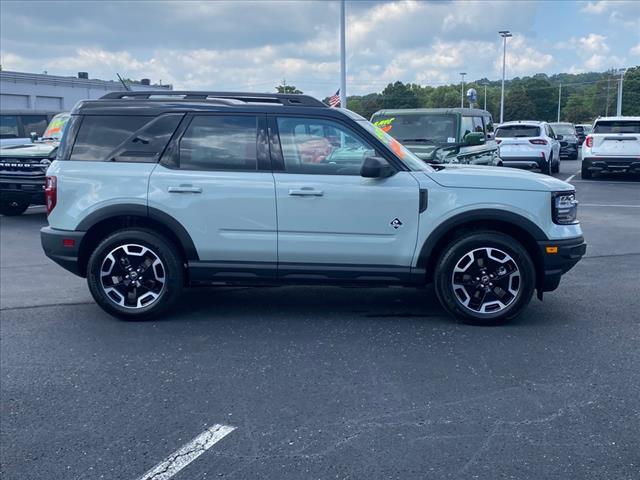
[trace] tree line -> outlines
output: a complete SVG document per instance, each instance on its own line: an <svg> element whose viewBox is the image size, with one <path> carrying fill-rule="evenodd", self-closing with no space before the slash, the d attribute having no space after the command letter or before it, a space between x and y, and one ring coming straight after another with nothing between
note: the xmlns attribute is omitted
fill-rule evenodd
<svg viewBox="0 0 640 480"><path fill-rule="evenodd" d="M557 121L559 91L562 83L560 99L560 120L575 123L589 123L599 116L616 114L617 95L619 74L609 71L575 74L563 73L554 75L538 74L526 77L517 77L505 82L505 97L504 120L534 120ZM461 95L460 84L454 84L439 86L424 86L417 84L397 82L388 84L381 92L347 97L347 108L367 118L379 109L414 108L442 108L459 107ZM484 78L465 84L465 89L474 88L478 93L476 108L484 108L484 95L486 83L486 104L495 121L499 121L501 81L491 81ZM624 77L622 107L622 114L627 115L640 115L640 65L627 70ZM465 97L465 107L469 105ZM295 92L301 92L294 87Z"/></svg>

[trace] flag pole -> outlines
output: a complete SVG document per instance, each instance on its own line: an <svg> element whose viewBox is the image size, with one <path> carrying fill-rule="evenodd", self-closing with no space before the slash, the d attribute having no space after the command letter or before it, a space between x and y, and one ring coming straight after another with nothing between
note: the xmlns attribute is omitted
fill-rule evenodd
<svg viewBox="0 0 640 480"><path fill-rule="evenodd" d="M346 93L346 53L345 30L345 0L341 0L340 5L340 53L341 57L340 100L340 108L347 108Z"/></svg>

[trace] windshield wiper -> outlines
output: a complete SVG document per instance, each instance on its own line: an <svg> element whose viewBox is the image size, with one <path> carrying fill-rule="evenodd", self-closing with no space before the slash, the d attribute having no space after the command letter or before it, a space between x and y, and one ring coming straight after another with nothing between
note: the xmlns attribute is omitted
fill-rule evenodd
<svg viewBox="0 0 640 480"><path fill-rule="evenodd" d="M418 142L425 143L433 144L437 143L433 141L433 140L425 138L404 138L399 141L404 142Z"/></svg>

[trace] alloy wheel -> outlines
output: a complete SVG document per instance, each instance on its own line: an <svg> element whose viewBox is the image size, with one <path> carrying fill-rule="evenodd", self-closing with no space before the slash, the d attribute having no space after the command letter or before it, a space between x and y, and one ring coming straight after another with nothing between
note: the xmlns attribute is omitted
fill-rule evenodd
<svg viewBox="0 0 640 480"><path fill-rule="evenodd" d="M166 281L166 269L158 255L148 247L136 244L127 244L117 246L106 255L101 265L100 274L100 284L106 295L112 302L121 307L133 309L138 309L146 307L157 301L164 292Z"/></svg>
<svg viewBox="0 0 640 480"><path fill-rule="evenodd" d="M491 314L503 311L515 301L521 288L521 278L520 271L516 262L509 254L497 248L491 247L483 247L468 252L457 261L451 278L453 290L457 299L461 305L475 313L486 314Z"/></svg>

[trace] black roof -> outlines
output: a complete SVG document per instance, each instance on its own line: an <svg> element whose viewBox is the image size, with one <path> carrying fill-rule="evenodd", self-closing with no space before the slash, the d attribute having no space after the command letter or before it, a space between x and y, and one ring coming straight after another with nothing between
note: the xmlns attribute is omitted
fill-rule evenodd
<svg viewBox="0 0 640 480"><path fill-rule="evenodd" d="M240 111L248 113L288 113L321 115L334 118L347 116L355 120L363 119L359 115L346 109L332 108L311 96L298 94L190 91L123 91L105 94L101 99L80 101L73 109L72 114L103 115L145 115L154 116L171 112L219 112Z"/></svg>

